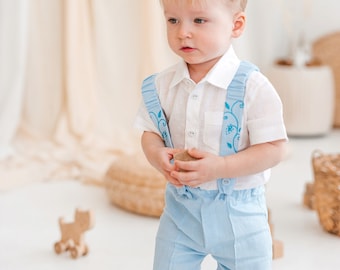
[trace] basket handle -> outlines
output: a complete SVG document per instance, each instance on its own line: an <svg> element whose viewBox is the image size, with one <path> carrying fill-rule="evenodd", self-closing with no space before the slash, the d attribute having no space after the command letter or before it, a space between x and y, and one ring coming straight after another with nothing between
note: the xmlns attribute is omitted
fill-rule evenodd
<svg viewBox="0 0 340 270"><path fill-rule="evenodd" d="M316 159L320 158L320 157L324 156L324 154L321 150L317 149L313 151L312 154L312 160L311 160L313 167L314 172L316 168L315 169L316 164L314 163L316 163Z"/></svg>
<svg viewBox="0 0 340 270"><path fill-rule="evenodd" d="M312 154L312 159L313 159L323 156L324 154L321 150L317 149L313 151Z"/></svg>

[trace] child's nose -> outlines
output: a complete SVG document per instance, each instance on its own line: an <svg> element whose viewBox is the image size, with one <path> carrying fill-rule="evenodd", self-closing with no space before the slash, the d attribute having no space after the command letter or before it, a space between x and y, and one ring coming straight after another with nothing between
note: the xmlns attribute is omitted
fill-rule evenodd
<svg viewBox="0 0 340 270"><path fill-rule="evenodd" d="M179 27L178 33L178 37L181 39L191 38L192 36L192 31L190 25L189 25L186 23L181 23L181 25Z"/></svg>

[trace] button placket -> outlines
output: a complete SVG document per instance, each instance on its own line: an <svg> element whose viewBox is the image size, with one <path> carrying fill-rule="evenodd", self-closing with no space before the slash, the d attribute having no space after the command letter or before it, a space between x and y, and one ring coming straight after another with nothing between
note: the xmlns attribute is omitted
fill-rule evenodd
<svg viewBox="0 0 340 270"><path fill-rule="evenodd" d="M198 92L201 87L200 85L196 85L196 86L191 92L187 101L186 122L186 130L185 147L198 147L199 120L200 104L200 97Z"/></svg>

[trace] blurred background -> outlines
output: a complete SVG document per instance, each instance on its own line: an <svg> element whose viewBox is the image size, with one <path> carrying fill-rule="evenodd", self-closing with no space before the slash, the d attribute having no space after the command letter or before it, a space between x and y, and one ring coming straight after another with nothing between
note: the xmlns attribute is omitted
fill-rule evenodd
<svg viewBox="0 0 340 270"><path fill-rule="evenodd" d="M104 188L93 188L93 185L104 186L103 180L112 162L127 153L141 152L138 132L132 127L141 99L140 88L143 78L178 61L167 45L163 16L158 0L0 0L0 268L4 270L29 269L95 269L100 265L100 269L151 269L154 238L159 220L132 214L111 205ZM338 107L338 128L340 124L340 93L334 98L332 72L324 67L305 67L305 63L313 58L311 47L318 39L340 31L340 2L336 0L249 0L247 10L247 27L243 36L234 41L234 47L240 58L252 61L272 80L283 100L286 125L290 136L290 149L289 158L273 169L272 179L267 186L268 203L275 228L275 238L284 242L284 260L274 260L273 270L340 269L338 237L326 233L319 224L316 213L305 208L302 203L306 183L312 181L311 155L316 148L328 152L339 152L340 130L332 127L333 105ZM69 260L68 256L55 256L52 244L60 237L56 218L63 216L72 216L75 207L91 207L96 213L96 229L88 235L92 255L76 262ZM340 83L340 45L326 45L320 51L326 55L337 69L337 78ZM277 65L278 60L285 62L298 60L301 65ZM208 261L201 269L214 269L214 264ZM131 162L132 171L138 173L135 162ZM128 199L142 200L138 194ZM78 180L72 182L50 180Z"/></svg>
<svg viewBox="0 0 340 270"><path fill-rule="evenodd" d="M0 0L0 188L10 188L28 181L68 177L90 181L99 181L109 165L117 154L128 151L134 151L139 143L132 125L140 100L140 87L142 79L151 73L159 71L178 60L168 48L164 28L164 22L158 0ZM335 0L318 1L314 0L250 0L247 9L248 20L245 34L235 42L235 48L240 57L255 62L265 74L277 59L294 56L295 47L303 39L307 44L324 35L340 29L340 18L337 11L340 10L340 2ZM32 176L27 180L27 174Z"/></svg>

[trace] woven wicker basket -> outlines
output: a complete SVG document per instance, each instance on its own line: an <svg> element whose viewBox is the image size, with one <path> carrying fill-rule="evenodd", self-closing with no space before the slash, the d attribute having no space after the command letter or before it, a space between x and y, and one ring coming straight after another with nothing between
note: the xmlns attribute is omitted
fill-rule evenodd
<svg viewBox="0 0 340 270"><path fill-rule="evenodd" d="M163 211L164 205L164 195L166 182L163 176L148 163L142 154L138 154L136 155L127 155L119 158L111 165L105 176L105 185L110 201L114 204L128 211L139 214L148 216L159 217Z"/></svg>
<svg viewBox="0 0 340 270"><path fill-rule="evenodd" d="M321 225L328 232L340 236L340 154L324 154L319 151L315 151L312 155L312 162L314 174L314 187L315 205Z"/></svg>

